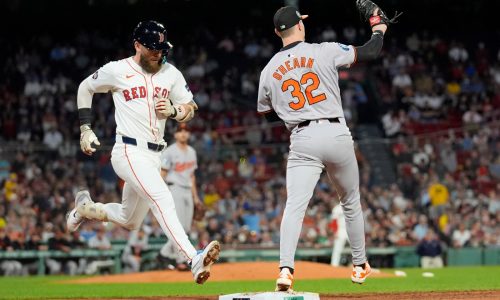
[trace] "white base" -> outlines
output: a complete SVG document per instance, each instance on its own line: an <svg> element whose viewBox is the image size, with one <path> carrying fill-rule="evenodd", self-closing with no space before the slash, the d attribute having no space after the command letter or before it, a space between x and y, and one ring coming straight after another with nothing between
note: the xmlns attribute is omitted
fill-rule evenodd
<svg viewBox="0 0 500 300"><path fill-rule="evenodd" d="M319 294L315 293L302 292L298 292L292 291L294 292L273 292L251 293L240 293L224 295L219 296L219 300L320 300Z"/></svg>

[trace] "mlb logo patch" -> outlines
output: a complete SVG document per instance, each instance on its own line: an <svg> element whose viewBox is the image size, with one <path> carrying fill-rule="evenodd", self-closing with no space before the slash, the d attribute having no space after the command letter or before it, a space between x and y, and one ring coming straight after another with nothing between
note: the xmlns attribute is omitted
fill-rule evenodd
<svg viewBox="0 0 500 300"><path fill-rule="evenodd" d="M339 47L345 51L349 51L349 47L346 45L339 43L338 42Z"/></svg>

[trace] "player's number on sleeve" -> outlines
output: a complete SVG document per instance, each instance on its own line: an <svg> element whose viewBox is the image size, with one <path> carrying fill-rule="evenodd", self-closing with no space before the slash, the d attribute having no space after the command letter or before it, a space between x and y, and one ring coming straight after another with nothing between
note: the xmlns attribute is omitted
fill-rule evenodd
<svg viewBox="0 0 500 300"><path fill-rule="evenodd" d="M298 110L303 108L307 100L310 106L326 99L326 95L324 93L314 96L313 93L318 87L320 83L319 78L316 73L308 72L303 74L300 80L300 82L294 79L288 79L283 82L282 87L282 91L285 92L291 88L291 94L295 99L297 101L291 101L288 106L294 110ZM306 88L303 93L301 89L301 84L306 84L309 83Z"/></svg>

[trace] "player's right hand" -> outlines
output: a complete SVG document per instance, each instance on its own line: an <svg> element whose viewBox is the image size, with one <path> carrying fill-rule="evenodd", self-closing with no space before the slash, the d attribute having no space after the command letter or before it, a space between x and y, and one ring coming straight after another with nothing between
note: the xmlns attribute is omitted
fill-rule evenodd
<svg viewBox="0 0 500 300"><path fill-rule="evenodd" d="M96 146L100 146L100 142L98 141L97 137L88 124L87 124L80 126L81 133L80 138L80 144L82 152L90 156L91 155L97 150L91 146L93 142Z"/></svg>

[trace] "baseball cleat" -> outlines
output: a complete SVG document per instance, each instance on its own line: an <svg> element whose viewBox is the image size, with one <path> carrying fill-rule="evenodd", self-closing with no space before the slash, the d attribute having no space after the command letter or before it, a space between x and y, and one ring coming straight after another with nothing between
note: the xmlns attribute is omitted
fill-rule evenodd
<svg viewBox="0 0 500 300"><path fill-rule="evenodd" d="M80 225L84 222L84 218L79 215L75 207L74 209L69 212L66 216L67 226L68 231L73 232L77 230Z"/></svg>
<svg viewBox="0 0 500 300"><path fill-rule="evenodd" d="M284 292L293 290L292 289L293 283L293 276L288 268L283 268L280 272L279 276L276 282L276 287L275 291L284 291Z"/></svg>
<svg viewBox="0 0 500 300"><path fill-rule="evenodd" d="M362 266L353 266L353 270L352 272L351 279L353 283L363 284L365 281L366 277L368 277L371 273L371 268L367 261L364 265L364 269Z"/></svg>
<svg viewBox="0 0 500 300"><path fill-rule="evenodd" d="M191 261L191 269L195 282L199 284L203 284L210 276L210 269L213 264L218 260L220 252L220 245L218 241L213 241L206 246L204 250L199 252Z"/></svg>
<svg viewBox="0 0 500 300"><path fill-rule="evenodd" d="M107 216L102 203L94 203L91 198L88 190L82 190L77 193L75 199L75 208L78 214L83 217L88 219L102 221L107 221Z"/></svg>

